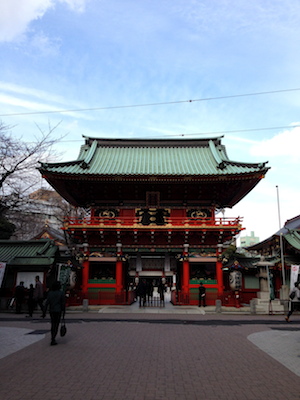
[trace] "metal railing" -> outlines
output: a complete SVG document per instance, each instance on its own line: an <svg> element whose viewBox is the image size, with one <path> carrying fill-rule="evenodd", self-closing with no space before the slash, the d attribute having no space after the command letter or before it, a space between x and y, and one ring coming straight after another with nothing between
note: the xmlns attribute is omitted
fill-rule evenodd
<svg viewBox="0 0 300 400"><path fill-rule="evenodd" d="M160 296L147 296L147 295L143 298L142 296L140 299L139 295L136 299L136 302L141 306L139 307L156 308L161 308L165 307L165 298L161 299Z"/></svg>
<svg viewBox="0 0 300 400"><path fill-rule="evenodd" d="M119 293L115 293L114 291L108 291L99 289L95 291L87 292L82 295L82 299L87 299L90 305L131 305L134 301L134 297L133 292L129 291L123 291Z"/></svg>

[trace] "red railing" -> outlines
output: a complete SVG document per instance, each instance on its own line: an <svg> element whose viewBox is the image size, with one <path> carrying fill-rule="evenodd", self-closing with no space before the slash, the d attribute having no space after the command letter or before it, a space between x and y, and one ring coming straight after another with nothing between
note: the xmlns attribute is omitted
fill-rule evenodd
<svg viewBox="0 0 300 400"><path fill-rule="evenodd" d="M171 294L171 303L174 305L189 305L189 294L174 290Z"/></svg>
<svg viewBox="0 0 300 400"><path fill-rule="evenodd" d="M76 226L83 227L83 226L99 228L100 227L108 227L113 226L122 228L135 226L139 228L145 229L154 227L157 228L180 227L205 226L218 227L223 226L227 227L234 226L239 226L243 219L239 217L235 218L224 217L218 218L195 218L169 217L165 218L165 223L160 225L155 224L143 225L139 218L125 217L110 218L94 217L79 218L75 217L65 218L65 227L69 227Z"/></svg>
<svg viewBox="0 0 300 400"><path fill-rule="evenodd" d="M191 291L187 294L188 293L183 293L180 291L172 291L171 296L171 301L173 305L194 305L194 306L198 305L199 301L199 295L197 292L193 292ZM215 303L218 298L217 292L207 292L206 297L206 304L209 305L215 305Z"/></svg>

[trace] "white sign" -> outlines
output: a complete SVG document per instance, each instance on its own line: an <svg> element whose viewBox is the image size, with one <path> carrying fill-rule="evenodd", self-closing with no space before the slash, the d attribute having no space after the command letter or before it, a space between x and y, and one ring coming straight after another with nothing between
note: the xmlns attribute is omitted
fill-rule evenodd
<svg viewBox="0 0 300 400"><path fill-rule="evenodd" d="M292 290L295 286L295 284L298 280L299 269L299 265L291 265L291 269L290 286L290 290Z"/></svg>
<svg viewBox="0 0 300 400"><path fill-rule="evenodd" d="M3 280L6 267L6 263L2 262L0 262L0 287L1 287Z"/></svg>

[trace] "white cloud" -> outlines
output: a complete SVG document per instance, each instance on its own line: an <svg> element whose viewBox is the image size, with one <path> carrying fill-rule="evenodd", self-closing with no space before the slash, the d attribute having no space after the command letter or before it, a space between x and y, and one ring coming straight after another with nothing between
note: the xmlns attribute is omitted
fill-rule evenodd
<svg viewBox="0 0 300 400"><path fill-rule="evenodd" d="M43 104L40 102L35 102L31 100L24 100L20 98L12 96L0 94L0 103L11 105L17 107L21 107L27 110L31 110L37 112L50 111L54 111L56 107L51 107L51 106L47 104Z"/></svg>
<svg viewBox="0 0 300 400"><path fill-rule="evenodd" d="M300 212L298 199L300 198L299 179L298 173L300 164L299 148L300 142L300 128L296 127L279 133L268 139L263 140L249 146L249 153L258 158L269 158L270 171L266 174L266 178L261 181L249 194L230 211L231 214L244 216L243 225L246 229L241 236L248 235L252 231L263 240L275 233L279 228L279 222L277 198L277 186L279 191L281 222L282 227L285 221L299 215Z"/></svg>
<svg viewBox="0 0 300 400"><path fill-rule="evenodd" d="M18 38L21 38L28 28L29 25L32 21L42 17L48 9L53 6L53 0L11 0L9 1L2 1L0 4L0 41L12 41Z"/></svg>
<svg viewBox="0 0 300 400"><path fill-rule="evenodd" d="M70 9L76 12L84 12L85 10L85 6L88 0L59 0L60 2L65 3L69 6Z"/></svg>
<svg viewBox="0 0 300 400"><path fill-rule="evenodd" d="M297 16L300 10L300 6L297 0L282 1L266 0L253 0L250 2L235 2L234 7L231 7L228 0L206 1L202 1L194 0L190 1L182 0L178 0L174 6L174 12L180 15L196 30L215 31L216 25L219 30L223 30L229 32L239 32L250 31L254 32L258 30L268 28L268 30L279 31L283 34L289 31L293 31L299 24Z"/></svg>
<svg viewBox="0 0 300 400"><path fill-rule="evenodd" d="M7 92L16 94L20 95L24 95L32 97L36 97L39 99L43 99L47 98L48 101L64 104L65 104L65 101L63 97L59 95L54 95L51 93L41 90L34 88L18 85L12 83L1 81L0 82L0 90L3 92Z"/></svg>
<svg viewBox="0 0 300 400"><path fill-rule="evenodd" d="M9 1L0 1L0 42L9 42L22 39L23 35L27 32L32 21L43 17L47 11L54 7L58 2L66 4L72 11L83 12L86 4L88 0L9 0Z"/></svg>
<svg viewBox="0 0 300 400"><path fill-rule="evenodd" d="M253 145L258 144L258 141L256 140L251 139L237 136L234 136L229 134L225 136L226 141L230 141L244 144L244 143L248 144L252 144Z"/></svg>
<svg viewBox="0 0 300 400"><path fill-rule="evenodd" d="M33 114L43 113L51 115L51 114L71 117L80 119L89 120L93 120L93 116L89 114L83 112L79 112L67 111L59 113L59 110L65 110L66 108L71 109L65 105L64 107L63 107L39 101L32 100L27 97L24 99L20 97L16 96L12 96L7 94L0 94L0 104L2 103L6 107L6 111L2 106L2 113L0 117L3 117L15 114L16 115L21 115L22 113L30 115L30 112L35 113ZM15 111L12 112L9 106L13 106ZM77 109L76 106L71 108Z"/></svg>
<svg viewBox="0 0 300 400"><path fill-rule="evenodd" d="M292 161L286 158L291 156L292 160L296 159L300 160L299 156L300 138L300 127L296 127L289 130L286 130L280 133L269 139L262 140L262 141L250 147L250 154L256 156L279 157L284 157L286 161Z"/></svg>
<svg viewBox="0 0 300 400"><path fill-rule="evenodd" d="M259 236L261 241L272 235L279 230L279 225L283 226L287 220L295 217L300 213L298 201L299 195L298 187L279 186L280 225L279 222L277 195L276 186L266 181L264 185L261 183L237 205L231 210L226 210L226 215L231 217L240 216L243 218L242 225L246 230L242 232L241 236L250 235L250 231L254 231L256 236Z"/></svg>
<svg viewBox="0 0 300 400"><path fill-rule="evenodd" d="M58 40L54 40L49 38L42 32L39 33L33 36L30 42L32 48L39 52L40 55L49 56L53 56L59 53L60 41Z"/></svg>

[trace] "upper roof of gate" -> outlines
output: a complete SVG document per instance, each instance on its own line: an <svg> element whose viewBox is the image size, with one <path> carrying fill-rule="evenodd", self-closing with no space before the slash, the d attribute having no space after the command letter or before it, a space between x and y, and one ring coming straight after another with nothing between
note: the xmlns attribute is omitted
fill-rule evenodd
<svg viewBox="0 0 300 400"><path fill-rule="evenodd" d="M56 163L42 163L39 169L43 174L48 173L75 175L137 176L153 175L158 176L222 176L258 173L265 174L270 167L266 167L267 162L257 163L242 162L230 160L227 154L225 146L220 142L222 137L198 139L173 139L169 140L127 139L104 139L85 137L85 144L81 146L77 159L73 161Z"/></svg>

